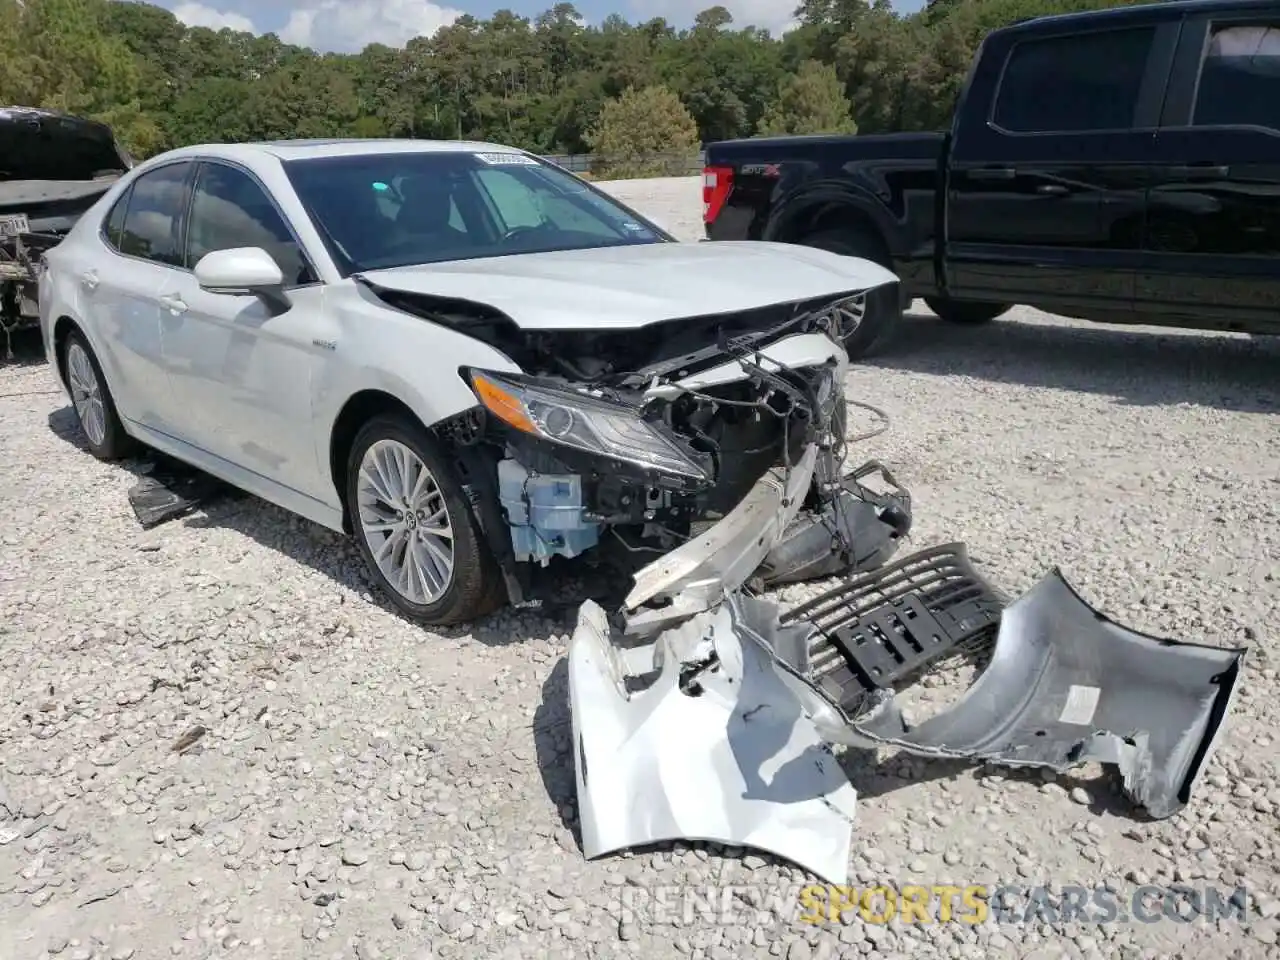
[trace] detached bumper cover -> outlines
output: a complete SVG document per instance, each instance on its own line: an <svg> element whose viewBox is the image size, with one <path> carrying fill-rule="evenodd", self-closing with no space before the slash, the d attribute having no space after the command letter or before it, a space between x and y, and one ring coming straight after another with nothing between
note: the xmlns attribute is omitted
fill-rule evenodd
<svg viewBox="0 0 1280 960"><path fill-rule="evenodd" d="M722 604L687 619L642 647L611 635L603 610L585 605L569 648L570 693L583 841L588 859L625 848L682 838L754 847L788 859L833 884L846 882L855 795L825 746L895 747L917 755L1066 770L1092 760L1119 767L1127 794L1153 817L1166 818L1184 807L1221 734L1242 667L1244 649L1221 649L1147 636L1112 622L1082 599L1056 569L999 614L993 660L955 708L909 729L884 679L895 671L836 670L830 661L855 635L870 643L882 625L920 619L922 611L947 628L931 659L965 648L992 628L999 602L969 567L961 544L953 544L903 559L876 576L860 578L817 600L782 622L775 604L730 589ZM908 630L883 647L901 660L895 672L904 677L931 657L911 655L912 633ZM835 601L852 604L839 625L820 625ZM879 611L857 603L874 589L886 597ZM852 696L854 676L860 676L864 695Z"/></svg>
<svg viewBox="0 0 1280 960"><path fill-rule="evenodd" d="M1211 647L1148 636L1117 624L1085 602L1055 569L1002 612L992 662L954 708L910 729L888 691L879 691L876 704L860 717L851 718L813 682L810 662L813 627L803 623L779 628L771 614L757 613L753 636L773 652L782 675L822 734L830 742L859 747L895 746L915 755L983 761L1009 766L1037 766L1061 772L1090 761L1118 766L1127 795L1154 818L1169 818L1185 805L1216 743L1233 699L1245 651Z"/></svg>
<svg viewBox="0 0 1280 960"><path fill-rule="evenodd" d="M895 745L921 755L952 756L1016 766L1042 766L1061 772L1091 760L1119 767L1127 795L1154 818L1167 818L1184 807L1217 742L1236 690L1245 650L1216 648L1144 635L1113 622L1083 600L1056 569L1004 611L992 662L955 708L908 731L900 713L889 704L853 727L854 734L872 742Z"/></svg>

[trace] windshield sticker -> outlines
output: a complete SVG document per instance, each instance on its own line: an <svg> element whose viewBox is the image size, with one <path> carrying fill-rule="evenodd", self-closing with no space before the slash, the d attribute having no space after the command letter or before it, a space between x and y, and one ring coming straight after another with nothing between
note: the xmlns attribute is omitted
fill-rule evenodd
<svg viewBox="0 0 1280 960"><path fill-rule="evenodd" d="M537 161L530 157L523 154L509 153L476 153L475 157L486 164L493 165L537 165Z"/></svg>

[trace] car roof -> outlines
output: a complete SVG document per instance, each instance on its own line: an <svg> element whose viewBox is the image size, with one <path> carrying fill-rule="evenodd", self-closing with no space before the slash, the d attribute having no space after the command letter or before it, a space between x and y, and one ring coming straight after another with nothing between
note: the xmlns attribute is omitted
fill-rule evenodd
<svg viewBox="0 0 1280 960"><path fill-rule="evenodd" d="M448 140L353 138L334 138L330 139L304 139L225 144L200 144L179 148L162 155L167 159L195 156L219 157L229 160L246 162L271 157L283 162L303 159L395 153L409 154L482 152L519 154L524 152L512 147L491 143Z"/></svg>
<svg viewBox="0 0 1280 960"><path fill-rule="evenodd" d="M1260 10L1274 10L1275 0L1155 0L1153 2L1034 17L1019 21L992 32L1001 35L1024 33L1033 33L1045 28L1078 25L1082 27L1094 24L1148 23L1178 19L1184 16L1209 13Z"/></svg>

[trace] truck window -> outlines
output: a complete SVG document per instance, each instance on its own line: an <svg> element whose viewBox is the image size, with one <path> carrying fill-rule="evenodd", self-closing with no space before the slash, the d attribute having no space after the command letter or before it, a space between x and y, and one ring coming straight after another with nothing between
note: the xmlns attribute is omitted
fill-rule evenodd
<svg viewBox="0 0 1280 960"><path fill-rule="evenodd" d="M1002 74L991 122L1006 132L1025 133L1103 131L1132 129L1146 64L1155 34L1155 27L1142 27L1021 41L1011 51Z"/></svg>
<svg viewBox="0 0 1280 960"><path fill-rule="evenodd" d="M1214 28L1207 44L1196 96L1192 122L1194 126L1250 125L1280 131L1280 21L1247 25L1235 23Z"/></svg>

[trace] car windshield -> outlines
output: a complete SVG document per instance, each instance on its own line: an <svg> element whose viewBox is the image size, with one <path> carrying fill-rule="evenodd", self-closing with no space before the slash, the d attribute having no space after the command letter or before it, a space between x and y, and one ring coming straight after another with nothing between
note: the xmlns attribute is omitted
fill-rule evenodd
<svg viewBox="0 0 1280 960"><path fill-rule="evenodd" d="M286 161L286 173L344 275L366 270L509 255L667 242L673 239L616 202L557 167L523 154L448 151L347 156Z"/></svg>

